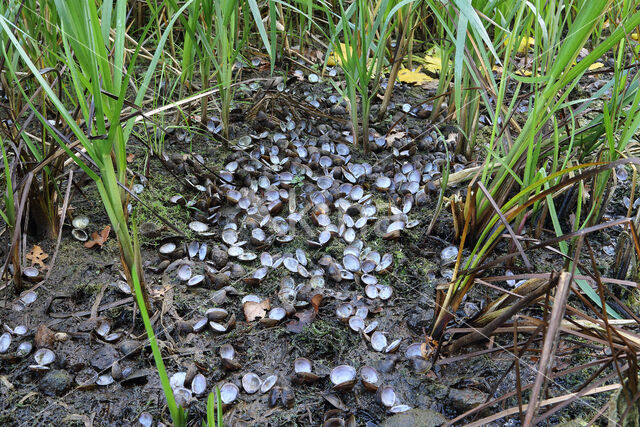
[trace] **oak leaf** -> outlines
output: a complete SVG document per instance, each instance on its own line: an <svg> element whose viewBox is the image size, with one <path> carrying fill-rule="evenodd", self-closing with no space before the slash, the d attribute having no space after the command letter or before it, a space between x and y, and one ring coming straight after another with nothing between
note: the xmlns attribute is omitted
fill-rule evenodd
<svg viewBox="0 0 640 427"><path fill-rule="evenodd" d="M92 232L92 239L84 243L85 248L91 248L97 245L101 248L108 239L111 228L108 224L100 233L96 232Z"/></svg>

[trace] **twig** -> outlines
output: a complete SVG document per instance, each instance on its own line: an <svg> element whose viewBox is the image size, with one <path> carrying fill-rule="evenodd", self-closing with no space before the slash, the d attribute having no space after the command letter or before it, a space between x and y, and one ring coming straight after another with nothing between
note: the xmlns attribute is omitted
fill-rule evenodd
<svg viewBox="0 0 640 427"><path fill-rule="evenodd" d="M566 272L562 272L558 281L558 288L547 330L539 363L538 372L527 408L527 412L524 421L523 426L531 426L539 405L538 399L544 382L553 360L557 346L560 330L561 323L564 316L566 303L569 294L571 281L573 280L572 274ZM578 248L581 247L582 238L578 243ZM576 253L580 253L579 248Z"/></svg>

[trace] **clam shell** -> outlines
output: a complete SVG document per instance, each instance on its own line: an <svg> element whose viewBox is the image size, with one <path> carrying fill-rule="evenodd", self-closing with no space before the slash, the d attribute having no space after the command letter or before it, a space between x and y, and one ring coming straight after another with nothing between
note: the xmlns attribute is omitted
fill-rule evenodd
<svg viewBox="0 0 640 427"><path fill-rule="evenodd" d="M227 310L222 308L216 307L207 310L205 314L206 314L207 318L212 321L221 321L227 318L228 314L229 314Z"/></svg>
<svg viewBox="0 0 640 427"><path fill-rule="evenodd" d="M298 264L299 266L298 260L292 257L285 257L283 261L284 266L291 272L295 273L298 272Z"/></svg>
<svg viewBox="0 0 640 427"><path fill-rule="evenodd" d="M261 265L265 267L272 267L273 265L273 260L272 256L268 253L267 252L263 252L260 256Z"/></svg>
<svg viewBox="0 0 640 427"><path fill-rule="evenodd" d="M11 334L7 332L4 332L0 337L0 353L6 353L8 350L11 344L12 340Z"/></svg>
<svg viewBox="0 0 640 427"><path fill-rule="evenodd" d="M344 255L343 260L343 264L346 269L351 272L356 272L360 270L360 262L358 258L354 255L349 253L349 254Z"/></svg>
<svg viewBox="0 0 640 427"><path fill-rule="evenodd" d="M188 253L190 258L192 258L196 256L199 250L200 246L198 242L190 242L187 247Z"/></svg>
<svg viewBox="0 0 640 427"><path fill-rule="evenodd" d="M28 305L36 301L37 297L37 293L33 291L27 291L20 297L20 301L25 305Z"/></svg>
<svg viewBox="0 0 640 427"><path fill-rule="evenodd" d="M192 272L191 267L187 264L183 264L178 268L177 273L177 277L182 281L187 281L191 278L192 274Z"/></svg>
<svg viewBox="0 0 640 427"><path fill-rule="evenodd" d="M408 411L413 408L411 406L403 404L399 405L396 405L389 409L389 412L394 414Z"/></svg>
<svg viewBox="0 0 640 427"><path fill-rule="evenodd" d="M199 319L194 323L193 327L193 331L196 332L200 332L204 330L207 325L208 321L209 320L205 317Z"/></svg>
<svg viewBox="0 0 640 427"><path fill-rule="evenodd" d="M235 350L232 345L227 343L222 345L219 350L219 354L221 358L226 359L234 359L235 357Z"/></svg>
<svg viewBox="0 0 640 427"><path fill-rule="evenodd" d="M373 321L364 329L364 333L368 335L376 329L378 325L378 321Z"/></svg>
<svg viewBox="0 0 640 427"><path fill-rule="evenodd" d="M266 393L270 391L276 383L278 379L278 375L272 375L265 378L260 387L260 392L262 393Z"/></svg>
<svg viewBox="0 0 640 427"><path fill-rule="evenodd" d="M230 246L227 252L230 257L240 257L243 253L244 255L244 249L240 246L232 245L234 246Z"/></svg>
<svg viewBox="0 0 640 427"><path fill-rule="evenodd" d="M346 323L351 316L353 312L353 306L348 303L344 303L339 305L336 309L336 314L339 320Z"/></svg>
<svg viewBox="0 0 640 427"><path fill-rule="evenodd" d="M170 379L170 384L172 388L183 387L185 383L186 376L186 372L177 372L172 375Z"/></svg>
<svg viewBox="0 0 640 427"><path fill-rule="evenodd" d="M377 331L376 330L371 337L371 344L374 350L380 352L384 351L387 347L388 345L387 340L383 333Z"/></svg>
<svg viewBox="0 0 640 427"><path fill-rule="evenodd" d="M387 300L392 297L393 291L392 287L386 285L377 285L378 289L378 297L382 300Z"/></svg>
<svg viewBox="0 0 640 427"><path fill-rule="evenodd" d="M379 388L378 387L377 398L378 402L384 406L390 408L394 406L396 401L396 394L394 388L391 386L384 386Z"/></svg>
<svg viewBox="0 0 640 427"><path fill-rule="evenodd" d="M75 229L83 229L87 227L89 225L90 221L88 217L86 216L77 216L79 217L75 217L72 221L72 224Z"/></svg>
<svg viewBox="0 0 640 427"><path fill-rule="evenodd" d="M200 395L204 394L206 390L207 384L206 378L202 374L198 373L199 374L196 374L191 382L191 391L192 391L194 395Z"/></svg>
<svg viewBox="0 0 640 427"><path fill-rule="evenodd" d="M256 392L260 389L261 385L261 381L259 377L254 373L246 373L242 378L242 384L243 388L248 394L252 394Z"/></svg>
<svg viewBox="0 0 640 427"><path fill-rule="evenodd" d="M227 405L233 403L237 398L239 393L239 389L235 384L231 383L226 383L220 387L220 397L223 404Z"/></svg>
<svg viewBox="0 0 640 427"><path fill-rule="evenodd" d="M113 384L115 381L113 377L109 374L104 374L106 375L100 375L96 381L96 384L100 386L107 386Z"/></svg>
<svg viewBox="0 0 640 427"><path fill-rule="evenodd" d="M205 233L209 230L209 226L206 224L202 222L198 221L193 221L189 223L189 228L193 231L197 233Z"/></svg>
<svg viewBox="0 0 640 427"><path fill-rule="evenodd" d="M166 256L171 254L175 252L177 248L176 244L172 242L170 242L163 244L159 249L159 253Z"/></svg>
<svg viewBox="0 0 640 427"><path fill-rule="evenodd" d="M391 186L391 179L386 176L382 176L378 177L375 182L375 187L380 191L388 191Z"/></svg>
<svg viewBox="0 0 640 427"><path fill-rule="evenodd" d="M186 408L190 405L193 399L191 390L184 387L177 387L173 389L176 405Z"/></svg>
<svg viewBox="0 0 640 427"><path fill-rule="evenodd" d="M224 242L229 245L234 245L238 240L237 232L235 230L231 229L225 229L222 233L221 237Z"/></svg>
<svg viewBox="0 0 640 427"><path fill-rule="evenodd" d="M31 266L28 267L25 267L22 272L25 277L29 279L34 279L38 277L39 273L38 268Z"/></svg>
<svg viewBox="0 0 640 427"><path fill-rule="evenodd" d="M418 357L422 358L423 356L421 348L422 344L420 343L413 343L409 345L405 351L405 356L407 359L411 359L417 357Z"/></svg>
<svg viewBox="0 0 640 427"><path fill-rule="evenodd" d="M227 327L217 322L210 321L209 324L210 328L216 333L223 333L227 332Z"/></svg>
<svg viewBox="0 0 640 427"><path fill-rule="evenodd" d="M355 316L359 317L363 319L366 319L369 313L369 309L367 306L361 305L363 306L360 306L356 309Z"/></svg>
<svg viewBox="0 0 640 427"><path fill-rule="evenodd" d="M275 307L269 311L268 318L273 320L280 321L286 316L286 310L280 307Z"/></svg>
<svg viewBox="0 0 640 427"><path fill-rule="evenodd" d="M378 287L375 285L369 285L365 286L365 294L368 298L372 299L376 299L378 297L379 293Z"/></svg>
<svg viewBox="0 0 640 427"><path fill-rule="evenodd" d="M310 373L312 369L312 363L309 359L301 357L300 357L294 360L294 369L295 373Z"/></svg>
<svg viewBox="0 0 640 427"><path fill-rule="evenodd" d="M24 357L26 356L32 351L33 345L30 341L26 341L19 344L17 351L16 349L16 355L20 357ZM0 353L2 353L1 350Z"/></svg>
<svg viewBox="0 0 640 427"><path fill-rule="evenodd" d="M138 421L142 427L151 427L153 423L153 419L152 415L148 412L142 412L139 417Z"/></svg>
<svg viewBox="0 0 640 427"><path fill-rule="evenodd" d="M88 239L88 235L85 230L76 228L74 228L71 233L73 237L77 240L82 242L86 242Z"/></svg>
<svg viewBox="0 0 640 427"><path fill-rule="evenodd" d="M378 283L378 279L373 275L369 274L363 274L360 279L366 285L374 285Z"/></svg>
<svg viewBox="0 0 640 427"><path fill-rule="evenodd" d="M43 348L36 351L34 355L34 359L38 365L45 366L49 365L55 361L56 357L54 352L47 348Z"/></svg>
<svg viewBox="0 0 640 427"><path fill-rule="evenodd" d="M355 316L353 316L349 318L349 327L356 332L364 329L364 321L361 317Z"/></svg>
<svg viewBox="0 0 640 427"><path fill-rule="evenodd" d="M385 352L386 353L390 353L395 352L398 348L402 340L400 339L396 339L390 344L386 347Z"/></svg>
<svg viewBox="0 0 640 427"><path fill-rule="evenodd" d="M440 257L443 263L446 264L455 261L456 258L458 254L458 247L456 246L448 246L443 249L440 254Z"/></svg>
<svg viewBox="0 0 640 427"><path fill-rule="evenodd" d="M332 370L330 374L330 379L334 386L333 388L336 390L348 391L355 385L356 379L356 370L352 366L348 365L339 365Z"/></svg>
<svg viewBox="0 0 640 427"><path fill-rule="evenodd" d="M187 286L191 287L192 286L196 286L204 283L205 279L205 276L201 274L199 274L190 278L187 282Z"/></svg>
<svg viewBox="0 0 640 427"><path fill-rule="evenodd" d="M370 366L363 366L360 370L360 377L364 386L368 390L373 391L377 391L379 384L381 379L379 374L376 369Z"/></svg>

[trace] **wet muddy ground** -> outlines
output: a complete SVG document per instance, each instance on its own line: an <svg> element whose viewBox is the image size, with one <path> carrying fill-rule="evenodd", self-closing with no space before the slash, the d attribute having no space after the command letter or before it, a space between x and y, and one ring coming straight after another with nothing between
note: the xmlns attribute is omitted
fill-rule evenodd
<svg viewBox="0 0 640 427"><path fill-rule="evenodd" d="M222 147L206 127L193 125L194 133L178 128L165 137L165 158L148 157L141 141L132 144L132 169L138 176L140 204L135 202L135 218L141 229L146 279L156 308L154 324L170 376L179 372L200 373L206 378L206 394L193 396L189 408L190 425L201 425L207 394L213 387L233 382L241 392L225 412L226 425L322 425L326 420L367 425L439 425L479 403L515 390L514 372L494 386L513 360L510 352L495 351L477 357L442 363L406 355L411 344L423 342L434 315L435 287L446 283L453 265L444 249L455 244L451 214L444 208L430 236L425 233L436 208L438 191L431 183L446 165L447 122L436 125L443 136L431 129L430 103L404 113L405 104L417 105L433 94L429 89L399 86L389 120L374 125L385 148L364 159L350 142L347 110L327 83L310 84L306 78L288 83L285 93L275 87L255 95L264 83L238 90L239 106L229 149ZM170 420L143 326L131 298L121 287L119 252L113 232L103 247L88 249L72 237L69 219L50 279L36 290L36 301L26 304L7 287L1 292L0 317L13 342L0 359L0 425L139 425L140 414L150 413L154 425ZM358 374L354 388L336 391L329 374L338 365L375 368L380 377L377 387L392 387L396 400L385 407L379 395L365 388ZM89 234L108 225L95 188L77 173L78 187L71 202L73 217L87 216ZM552 417L553 424L593 414L607 398L589 397ZM457 314L460 319L471 316L497 293L486 289L473 290ZM377 351L371 341L374 333L351 329L348 318L364 306L369 313L359 313L365 327L375 323L388 342ZM250 394L243 390L242 376L253 371L262 380L274 374L278 379L272 390ZM590 350L577 347L557 358L558 367L589 360ZM608 268L616 229L600 237L601 267ZM580 372L553 385L552 392L565 393L592 373ZM315 380L302 379L294 370L295 359L310 359ZM56 359L45 368L34 368L37 348L50 348ZM523 383L534 381L536 356L532 354L520 369ZM539 253L537 271L561 267L551 254ZM233 346L235 370L229 370L218 353L224 344ZM45 253L54 254L55 241L32 238L26 246L40 245ZM624 185L619 187L610 209L613 215L623 210ZM264 322L271 308L284 308L286 317ZM449 167L454 171L475 165L457 156ZM493 341L492 348L511 344L508 334ZM19 344L31 341L34 350L20 355ZM408 188L413 170L418 172L418 189ZM228 313L219 318L206 312L218 306ZM359 264L351 269L345 256L353 252ZM198 321L215 319L217 326L207 325L199 332ZM331 240L321 244L320 231L330 229ZM159 251L166 244L176 244L176 249L162 256ZM391 137L384 138L387 128L402 118ZM484 416L518 403L513 397L506 406L483 412ZM164 225L151 211L173 223L177 231ZM489 348L484 343L464 350L462 354ZM366 259L375 262L364 282ZM465 190L461 186L447 189L446 196ZM240 257L228 256L231 247L241 249ZM230 189L240 192L238 199L225 196ZM200 274L204 276L189 287L186 281ZM348 303L354 312L339 318ZM497 424L517 425L517 421L502 419ZM283 231L277 217L286 219L287 231ZM14 330L21 324L27 328L22 336ZM251 294L259 302L242 303ZM366 225L350 224L365 216ZM202 261L197 252L206 243ZM384 187L383 175L394 183ZM362 212L373 204L373 214ZM206 225L204 232L192 220ZM222 236L231 229L236 237ZM319 178L335 179L325 185ZM388 346L400 339L396 350ZM316 106L302 111L299 105ZM366 279L374 285L366 290Z"/></svg>

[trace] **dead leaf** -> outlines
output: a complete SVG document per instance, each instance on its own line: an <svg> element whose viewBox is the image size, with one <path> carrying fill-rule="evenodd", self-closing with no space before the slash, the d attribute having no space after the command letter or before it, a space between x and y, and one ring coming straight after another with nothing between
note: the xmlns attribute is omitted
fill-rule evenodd
<svg viewBox="0 0 640 427"><path fill-rule="evenodd" d="M34 341L36 348L53 348L55 341L55 333L50 329L42 322L38 327L35 334Z"/></svg>
<svg viewBox="0 0 640 427"><path fill-rule="evenodd" d="M417 84L422 85L427 83L437 81L435 79L425 73L420 71L421 67L419 67L414 71L405 68L398 70L397 80L402 83Z"/></svg>
<svg viewBox="0 0 640 427"><path fill-rule="evenodd" d="M101 248L108 239L111 228L108 224L100 233L94 232L92 234L92 239L84 243L85 248L91 248L95 246L95 245L99 245Z"/></svg>
<svg viewBox="0 0 640 427"><path fill-rule="evenodd" d="M287 330L293 333L299 333L303 332L304 328L312 323L316 316L316 313L314 309L311 309L300 312L297 312L294 316L300 320L292 320L287 322L286 326Z"/></svg>
<svg viewBox="0 0 640 427"><path fill-rule="evenodd" d="M314 309L315 313L317 314L319 310L319 307L324 297L323 294L319 293L318 293L311 298L311 304Z"/></svg>
<svg viewBox="0 0 640 427"><path fill-rule="evenodd" d="M522 37L520 40L517 51L522 54L528 52L529 48L532 48L535 44L535 39L532 37ZM506 37L504 41L504 45L507 46L509 42L509 37Z"/></svg>
<svg viewBox="0 0 640 427"><path fill-rule="evenodd" d="M440 48L434 48L426 54L424 58L416 58L421 62L423 66L424 70L434 74L440 74L442 67L442 61L440 52Z"/></svg>
<svg viewBox="0 0 640 427"><path fill-rule="evenodd" d="M14 389L14 385L10 382L6 376L0 376L0 382L5 388L9 390L13 390Z"/></svg>
<svg viewBox="0 0 640 427"><path fill-rule="evenodd" d="M597 70L604 67L604 64L600 62L596 62L592 64L588 67L589 72L590 71L592 71Z"/></svg>
<svg viewBox="0 0 640 427"><path fill-rule="evenodd" d="M129 153L126 158L127 163L132 163L136 156L134 155L136 154L130 153Z"/></svg>
<svg viewBox="0 0 640 427"><path fill-rule="evenodd" d="M335 53L337 52L331 52L327 60L327 65L330 66L335 66L341 64L341 55L337 54ZM346 57L347 55L347 49L345 44L344 43L340 43L340 48L342 52L342 56Z"/></svg>
<svg viewBox="0 0 640 427"><path fill-rule="evenodd" d="M46 254L39 245L34 245L32 249L26 256L27 259L31 261L32 266L38 264L42 268L47 268L43 261L50 255Z"/></svg>
<svg viewBox="0 0 640 427"><path fill-rule="evenodd" d="M243 306L245 317L247 322L251 322L257 320L257 319L266 317L267 312L270 308L270 299L266 299L259 303L251 301L246 302Z"/></svg>
<svg viewBox="0 0 640 427"><path fill-rule="evenodd" d="M388 144L388 146L391 146L395 141L400 139L404 137L407 134L404 132L394 132L386 136L386 141Z"/></svg>

